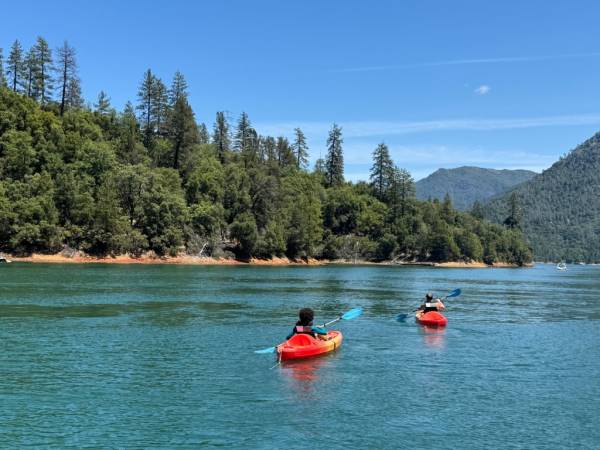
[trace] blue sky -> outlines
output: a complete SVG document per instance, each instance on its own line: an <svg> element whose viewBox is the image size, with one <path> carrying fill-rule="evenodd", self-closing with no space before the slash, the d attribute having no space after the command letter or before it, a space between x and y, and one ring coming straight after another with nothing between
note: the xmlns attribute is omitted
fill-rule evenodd
<svg viewBox="0 0 600 450"><path fill-rule="evenodd" d="M309 139L312 160L324 155L327 130L334 121L343 126L347 179L367 179L374 147L386 141L397 164L410 170L417 179L441 167L474 166L542 170L600 128L600 3L592 1L429 1L282 1L142 2L121 0L92 2L52 1L5 2L1 8L0 44L5 55L16 37L27 47L41 34L56 48L65 39L76 48L85 97L92 102L103 88L119 109L128 100L134 101L142 73L149 67L168 83L176 69L184 72L190 86L190 99L198 120L212 126L216 110L226 110L233 122L245 110L259 132L289 135L297 125L304 129Z"/></svg>

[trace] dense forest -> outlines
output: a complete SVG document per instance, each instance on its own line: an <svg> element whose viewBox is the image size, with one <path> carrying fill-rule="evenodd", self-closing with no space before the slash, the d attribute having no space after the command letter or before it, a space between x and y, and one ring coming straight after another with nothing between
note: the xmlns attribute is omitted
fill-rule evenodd
<svg viewBox="0 0 600 450"><path fill-rule="evenodd" d="M86 104L82 97L75 50L66 42L54 52L42 37L26 53L18 41L13 44L6 59L0 61L0 250L16 254L80 250L92 255L141 254L173 255L180 254L241 258L283 256L295 258L444 261L452 260L501 261L523 265L533 258L518 229L494 224L453 209L450 199L419 202L415 197L415 185L409 173L394 164L385 143L374 149L370 182L351 183L344 180L343 130L333 123L326 143L326 157L309 170L307 141L301 129L296 129L292 137L259 135L245 112L233 124L225 112L217 112L211 130L196 118L188 100L188 87L183 74L176 72L169 87L149 69L141 77L135 104L127 103L122 111L115 110L106 92L100 92L94 104Z"/></svg>
<svg viewBox="0 0 600 450"><path fill-rule="evenodd" d="M423 200L434 198L443 199L447 193L450 197L455 208L462 211L468 211L476 201L481 203L507 191L519 184L529 180L537 174L527 170L511 170L505 169L501 170L466 166L452 169L439 169L425 178L420 180L416 184L416 190L417 198Z"/></svg>
<svg viewBox="0 0 600 450"><path fill-rule="evenodd" d="M500 223L504 221L509 210L515 211L523 230L535 253L537 259L544 261L591 262L600 262L600 132L577 147L541 174L529 181L517 187L509 193L493 200L484 206L481 211L485 216Z"/></svg>

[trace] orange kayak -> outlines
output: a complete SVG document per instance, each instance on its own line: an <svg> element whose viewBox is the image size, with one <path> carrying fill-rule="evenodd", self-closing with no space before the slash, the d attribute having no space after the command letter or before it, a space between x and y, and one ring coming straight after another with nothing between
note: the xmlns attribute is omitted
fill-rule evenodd
<svg viewBox="0 0 600 450"><path fill-rule="evenodd" d="M296 334L275 348L281 361L313 357L333 351L341 346L343 338L341 331L329 331L327 335L327 340L319 338L315 338L307 334Z"/></svg>
<svg viewBox="0 0 600 450"><path fill-rule="evenodd" d="M447 323L447 318L438 312L436 311L430 311L425 313L420 316L416 316L416 321L420 324L430 326L445 326Z"/></svg>

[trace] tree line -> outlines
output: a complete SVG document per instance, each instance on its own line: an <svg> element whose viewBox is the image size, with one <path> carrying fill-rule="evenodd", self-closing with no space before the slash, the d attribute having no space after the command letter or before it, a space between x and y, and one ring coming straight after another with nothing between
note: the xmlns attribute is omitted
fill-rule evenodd
<svg viewBox="0 0 600 450"><path fill-rule="evenodd" d="M503 261L521 264L531 261L531 253L518 229L495 225L468 214L455 211L450 200L416 201L413 177L394 163L384 142L373 151L373 164L369 181L349 182L344 179L343 129L333 123L326 142L326 156L309 169L309 150L304 132L296 127L292 137L260 135L244 111L233 125L225 112L217 112L211 129L197 120L188 100L188 86L183 74L176 72L168 86L149 69L142 75L135 104L128 102L122 111L116 111L107 92L101 91L93 105L86 105L82 98L74 49L65 42L56 52L58 58L54 62L48 45L41 37L26 54L15 41L6 62L0 63L0 250L13 253L56 252L68 247L96 255L124 254L140 255L150 250L159 255L193 254L242 258L284 256L295 258L444 261L454 260Z"/></svg>

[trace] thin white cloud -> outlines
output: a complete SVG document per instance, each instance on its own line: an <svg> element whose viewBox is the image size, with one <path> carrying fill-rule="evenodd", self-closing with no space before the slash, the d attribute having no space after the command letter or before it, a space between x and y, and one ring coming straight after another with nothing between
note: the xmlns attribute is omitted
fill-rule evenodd
<svg viewBox="0 0 600 450"><path fill-rule="evenodd" d="M485 95L489 93L491 89L489 85L481 85L474 90L475 94L480 95Z"/></svg>
<svg viewBox="0 0 600 450"><path fill-rule="evenodd" d="M343 129L344 138L379 137L417 133L426 133L436 131L486 131L549 127L595 125L600 125L600 114L577 114L573 115L549 116L521 118L481 119L444 119L424 121L351 121L338 123ZM331 127L331 123L321 122L275 122L271 123L255 123L255 127L261 134L270 135L291 135L295 127L300 127L307 135L318 136L326 136Z"/></svg>
<svg viewBox="0 0 600 450"><path fill-rule="evenodd" d="M450 60L429 62L414 63L395 65L388 65L348 68L333 70L333 72L343 73L344 72L360 72L379 71L403 69L411 69L444 66L461 65L484 64L512 63L541 61L582 58L595 57L600 56L600 52L591 52L589 53L566 54L554 55L541 55L510 57L467 59Z"/></svg>

